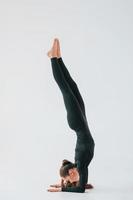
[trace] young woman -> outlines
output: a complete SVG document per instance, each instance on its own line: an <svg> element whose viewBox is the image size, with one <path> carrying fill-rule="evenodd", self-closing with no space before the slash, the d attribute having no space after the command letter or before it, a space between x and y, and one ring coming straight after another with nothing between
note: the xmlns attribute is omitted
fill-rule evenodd
<svg viewBox="0 0 133 200"><path fill-rule="evenodd" d="M76 132L77 138L75 152L75 162L73 163L67 160L63 160L62 165L60 169L61 183L56 185L51 185L52 187L48 189L48 191L53 192L65 191L68 192L77 192L81 193L85 192L86 187L87 188L92 188L91 184L87 185L88 177L88 166L90 163L94 155L94 151L95 143L90 131L89 128L87 120L84 102L80 93L77 85L74 80L73 80L64 63L61 55L59 39L55 38L51 49L47 54L50 59L51 63L53 76L56 82L62 93L63 99L67 114L67 120L70 128Z"/></svg>

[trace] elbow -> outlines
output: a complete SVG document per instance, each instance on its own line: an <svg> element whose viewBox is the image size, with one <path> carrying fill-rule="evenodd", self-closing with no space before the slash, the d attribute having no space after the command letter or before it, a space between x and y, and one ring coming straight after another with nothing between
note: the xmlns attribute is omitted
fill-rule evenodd
<svg viewBox="0 0 133 200"><path fill-rule="evenodd" d="M85 191L85 187L81 187L83 188L80 188L80 193L84 193Z"/></svg>

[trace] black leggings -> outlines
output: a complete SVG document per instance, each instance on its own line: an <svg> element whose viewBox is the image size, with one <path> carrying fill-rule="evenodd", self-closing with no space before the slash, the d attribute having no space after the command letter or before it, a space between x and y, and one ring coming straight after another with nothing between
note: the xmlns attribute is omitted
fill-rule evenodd
<svg viewBox="0 0 133 200"><path fill-rule="evenodd" d="M64 101L65 107L66 107L68 124L69 124L70 128L76 131L80 130L81 129L85 126L86 126L87 121L86 117L85 108L84 102L80 93L77 85L73 79L72 78L63 61L62 57L58 58L56 57L52 57L51 60L52 70L54 78L58 85L62 93Z"/></svg>

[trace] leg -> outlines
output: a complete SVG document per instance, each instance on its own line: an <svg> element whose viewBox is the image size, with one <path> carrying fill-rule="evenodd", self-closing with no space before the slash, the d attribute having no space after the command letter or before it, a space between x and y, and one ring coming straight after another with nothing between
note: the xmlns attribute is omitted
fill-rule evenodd
<svg viewBox="0 0 133 200"><path fill-rule="evenodd" d="M69 85L73 93L77 99L84 115L86 117L85 111L85 107L83 99L80 93L77 85L71 76L63 61L62 57L58 58L58 63L59 61L60 68L65 78L65 79Z"/></svg>
<svg viewBox="0 0 133 200"><path fill-rule="evenodd" d="M52 70L54 78L58 85L62 93L67 113L67 117L68 123L71 129L76 130L78 130L83 127L85 123L85 119L82 111L78 101L74 95L69 85L66 81L62 72L59 65L57 57L52 57L51 60Z"/></svg>

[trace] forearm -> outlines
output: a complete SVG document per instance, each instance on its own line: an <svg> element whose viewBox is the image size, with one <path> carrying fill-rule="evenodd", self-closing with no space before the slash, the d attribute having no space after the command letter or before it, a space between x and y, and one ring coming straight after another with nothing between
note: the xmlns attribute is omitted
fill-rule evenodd
<svg viewBox="0 0 133 200"><path fill-rule="evenodd" d="M83 193L85 192L85 187L75 186L73 187L63 187L62 186L61 191L66 192L70 192Z"/></svg>

